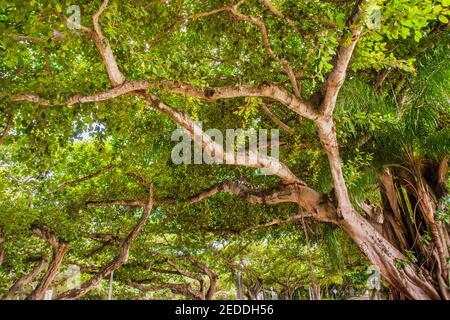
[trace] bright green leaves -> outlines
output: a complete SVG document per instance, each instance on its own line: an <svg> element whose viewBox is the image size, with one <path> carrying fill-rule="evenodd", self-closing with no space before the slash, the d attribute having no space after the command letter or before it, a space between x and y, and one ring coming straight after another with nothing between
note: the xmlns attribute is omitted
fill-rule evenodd
<svg viewBox="0 0 450 320"><path fill-rule="evenodd" d="M410 0L398 0L392 1L378 0L369 2L366 9L375 20L365 24L368 28L364 33L358 45L354 63L352 67L355 70L373 67L377 70L383 69L389 67L398 68L405 71L414 71L414 62L413 58L408 57L414 50L415 46L414 42L417 43L433 29L436 22L445 23L450 12L440 0L438 4L431 0L422 1ZM398 43L403 43L402 49L406 46L410 46L411 50L405 54L405 50L398 50ZM413 39L413 43L409 42Z"/></svg>
<svg viewBox="0 0 450 320"><path fill-rule="evenodd" d="M362 179L364 174L363 171L366 168L372 166L373 154L361 151L357 147L354 151L354 156L348 159L343 165L343 170L347 185L351 190L357 188Z"/></svg>
<svg viewBox="0 0 450 320"><path fill-rule="evenodd" d="M239 107L238 108L234 113L239 116L242 117L242 125L244 129L246 129L250 127L250 126L254 128L254 126L252 126L253 118L258 114L260 109L263 102L261 98L245 98L245 104Z"/></svg>

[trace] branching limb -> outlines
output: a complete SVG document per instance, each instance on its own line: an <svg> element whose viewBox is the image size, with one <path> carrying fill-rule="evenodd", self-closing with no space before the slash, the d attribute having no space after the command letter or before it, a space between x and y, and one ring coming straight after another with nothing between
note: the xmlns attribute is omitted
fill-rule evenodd
<svg viewBox="0 0 450 320"><path fill-rule="evenodd" d="M48 260L44 258L40 260L30 273L24 275L16 281L12 287L10 289L5 296L3 296L1 300L10 300L23 288L30 283L43 271L47 268L48 264Z"/></svg>
<svg viewBox="0 0 450 320"><path fill-rule="evenodd" d="M345 80L349 63L357 43L361 34L362 28L361 24L354 26L353 24L362 16L362 12L359 7L365 0L357 0L354 12L348 21L348 23L352 37L351 44L342 46L339 50L336 58L334 62L334 66L327 78L322 89L323 97L321 105L321 110L326 118L330 118L332 116L338 94Z"/></svg>
<svg viewBox="0 0 450 320"><path fill-rule="evenodd" d="M260 1L273 15L277 16L282 19L286 21L288 25L289 25L295 30L298 32L298 26L296 22L292 20L288 17L282 12L280 11L275 7L274 7L270 1L271 0L260 0Z"/></svg>
<svg viewBox="0 0 450 320"><path fill-rule="evenodd" d="M213 196L218 193L223 192L232 193L244 201L255 204L266 204L271 205L286 202L295 202L297 200L294 187L284 186L265 193L252 193L242 184L235 182L225 182L221 184L216 185L187 199L186 202L193 203L199 202Z"/></svg>
<svg viewBox="0 0 450 320"><path fill-rule="evenodd" d="M220 159L225 163L231 165L239 165L257 168L263 168L269 172L281 178L286 184L295 183L302 183L290 170L288 167L275 158L261 154L254 150L248 150L245 157L236 156L234 152L228 152L224 150L223 146L216 142L201 129L187 114L182 111L174 109L164 103L158 102L156 96L144 93L138 94L145 99L149 104L152 107L171 118L175 122L195 141L201 143L203 148L209 150L211 154L214 154L215 159Z"/></svg>
<svg viewBox="0 0 450 320"><path fill-rule="evenodd" d="M174 283L166 282L158 278L151 279L147 279L147 281L139 281L139 282L131 280L125 281L128 285L142 291L146 292L153 291L157 291L161 290L168 289L174 294L182 295L189 299L202 300L202 299L198 294L194 288L190 285L186 283ZM140 282L147 283L155 283L153 284L143 284Z"/></svg>
<svg viewBox="0 0 450 320"><path fill-rule="evenodd" d="M148 189L149 194L148 199L141 217L126 238L122 242L118 256L112 261L100 269L100 271L85 282L80 287L65 292L59 295L57 299L66 300L79 298L83 296L91 290L105 277L128 261L130 245L134 241L141 231L146 221L150 215L153 207L153 188Z"/></svg>
<svg viewBox="0 0 450 320"><path fill-rule="evenodd" d="M5 127L5 128L0 136L0 145L2 144L12 126L14 120L14 116L9 114L7 123Z"/></svg>
<svg viewBox="0 0 450 320"><path fill-rule="evenodd" d="M287 223L301 221L302 217L314 217L314 215L310 214L300 214L296 215L290 216L286 218L278 218L273 220L266 223L259 224L255 226L250 227L244 230L243 232L247 232L256 229L263 228L267 228L272 226L276 226Z"/></svg>
<svg viewBox="0 0 450 320"><path fill-rule="evenodd" d="M37 286L30 294L27 298L27 300L42 300L47 290L56 276L65 254L68 248L68 244L65 242L59 239L53 234L52 230L46 226L40 227L36 226L32 228L33 233L44 239L52 246L53 250L53 259L49 267L44 276L40 282Z"/></svg>

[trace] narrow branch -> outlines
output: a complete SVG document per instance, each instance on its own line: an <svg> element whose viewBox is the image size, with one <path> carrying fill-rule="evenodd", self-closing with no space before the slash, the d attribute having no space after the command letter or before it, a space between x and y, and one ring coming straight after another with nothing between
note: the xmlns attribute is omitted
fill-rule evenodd
<svg viewBox="0 0 450 320"><path fill-rule="evenodd" d="M301 99L290 93L283 88L274 84L252 85L233 86L209 88L202 90L188 84L181 84L177 82L166 80L157 81L143 80L132 80L107 91L84 96L77 94L63 101L54 101L43 98L38 95L30 93L14 95L11 99L13 101L26 101L35 103L44 106L56 106L73 105L79 103L86 103L103 101L113 99L129 93L135 93L146 90L149 88L161 88L165 90L210 101L240 97L262 97L272 99L281 103L296 113L310 120L316 120L319 116L308 102Z"/></svg>
<svg viewBox="0 0 450 320"><path fill-rule="evenodd" d="M110 80L113 87L119 86L125 82L125 78L124 76L118 67L117 63L108 40L103 34L100 27L99 22L99 17L104 11L110 0L104 0L98 11L94 14L92 20L94 28L93 37L94 42L98 49L102 57L107 70L108 75Z"/></svg>
<svg viewBox="0 0 450 320"><path fill-rule="evenodd" d="M307 217L311 216L321 221L328 222L336 222L336 208L329 196L316 191L304 185L298 184L281 185L278 187L268 191L257 193L252 193L242 184L235 182L224 182L201 192L184 201L191 203L195 203L211 197L220 192L228 192L233 194L245 201L254 204L262 204L273 205L286 202L296 203L308 212ZM296 215L292 219L296 220ZM166 200L165 203L171 203Z"/></svg>
<svg viewBox="0 0 450 320"><path fill-rule="evenodd" d="M276 8L271 4L270 0L260 0L265 7L274 15L279 17L285 20L292 28L298 32L298 26L296 22L292 20L283 13Z"/></svg>
<svg viewBox="0 0 450 320"><path fill-rule="evenodd" d="M294 188L287 186L281 186L281 187L265 193L252 193L243 185L236 182L223 182L225 183L218 184L187 199L186 202L193 203L199 202L210 197L211 197L220 192L227 192L233 194L247 202L255 204L267 204L271 205L286 202L296 202L297 199Z"/></svg>
<svg viewBox="0 0 450 320"><path fill-rule="evenodd" d="M132 172L128 172L127 175L133 179L147 190L151 188L151 185L141 176L137 174Z"/></svg>
<svg viewBox="0 0 450 320"><path fill-rule="evenodd" d="M79 179L64 182L58 186L57 190L60 190L68 186L71 186L82 183L95 178L114 168L115 166L114 164L110 164L106 166L97 171L96 172Z"/></svg>
<svg viewBox="0 0 450 320"><path fill-rule="evenodd" d="M189 299L200 300L202 299L198 294L189 284L183 283L174 283L166 282L158 278L153 278L146 281L127 280L126 283L130 286L144 292L153 291L157 291L161 290L168 289L174 294L182 295ZM141 284L142 282L149 283L156 283L153 285L149 285Z"/></svg>
<svg viewBox="0 0 450 320"><path fill-rule="evenodd" d="M201 129L187 114L182 111L174 109L164 103L156 102L159 97L141 92L138 94L145 99L149 104L152 107L165 114L183 128L188 135L195 141L201 144L203 148L208 150L215 158L229 165L239 165L257 168L264 168L269 172L279 177L286 183L303 183L292 173L288 167L275 158L261 154L254 150L248 150L244 156L236 156L234 152L226 152L223 147L223 146L216 142Z"/></svg>
<svg viewBox="0 0 450 320"><path fill-rule="evenodd" d="M332 116L338 94L345 80L349 63L362 31L362 24L354 26L353 24L361 17L362 13L359 7L365 0L357 0L354 11L347 24L352 28L350 30L352 37L351 43L347 46L342 46L339 50L334 62L334 66L327 78L322 89L323 97L322 102L320 107L324 115L328 118Z"/></svg>
<svg viewBox="0 0 450 320"><path fill-rule="evenodd" d="M0 145L3 144L4 140L6 137L8 133L11 128L13 123L14 117L13 115L9 115L8 118L8 120L5 128L0 136Z"/></svg>
<svg viewBox="0 0 450 320"><path fill-rule="evenodd" d="M36 235L47 241L52 247L55 251L58 248L59 244L59 240L54 234L52 230L48 227L44 225L45 226L33 226L32 228L32 232Z"/></svg>
<svg viewBox="0 0 450 320"><path fill-rule="evenodd" d="M102 242L111 243L115 243L123 241L121 238L111 234L97 233L91 233L87 235L90 239Z"/></svg>
<svg viewBox="0 0 450 320"><path fill-rule="evenodd" d="M197 280L202 286L204 281L202 277L194 273L187 270L184 270L176 264L173 260L166 258L165 260L167 264L171 265L170 266L176 270L176 272L183 276L196 280Z"/></svg>
<svg viewBox="0 0 450 320"><path fill-rule="evenodd" d="M291 132L292 130L291 128L282 121L277 118L266 105L263 104L261 107L264 112L269 118L270 120L279 126L279 127L288 132Z"/></svg>
<svg viewBox="0 0 450 320"><path fill-rule="evenodd" d="M210 268L207 265L196 259L192 256L187 254L186 258L195 266L204 273L208 277L209 281L209 285L207 290L204 294L204 298L207 300L211 300L214 296L216 292L217 284L217 274Z"/></svg>
<svg viewBox="0 0 450 320"><path fill-rule="evenodd" d="M238 8L241 2L236 5L228 7L230 14L239 20L241 20L249 22L258 28L261 34L263 45L266 51L270 57L278 62L283 66L284 70L288 76L296 96L300 97L301 95L297 80L294 72L288 61L276 55L273 50L270 44L269 36L267 28L263 20L252 16L248 16L243 14L238 11Z"/></svg>

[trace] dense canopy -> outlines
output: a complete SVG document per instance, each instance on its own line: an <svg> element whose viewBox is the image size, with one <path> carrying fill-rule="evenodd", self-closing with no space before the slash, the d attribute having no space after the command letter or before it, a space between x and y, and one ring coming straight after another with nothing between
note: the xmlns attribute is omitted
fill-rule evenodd
<svg viewBox="0 0 450 320"><path fill-rule="evenodd" d="M165 0L108 1L0 0L0 296L4 299L108 299L174 299L258 299L345 299L366 293L388 299L450 299L448 160L450 137L448 26L450 13L448 0ZM241 129L234 147L249 147L245 133L279 129L278 154L256 155L255 162L246 163L212 138L211 130ZM192 150L209 150L219 161L215 163L174 163L173 154L178 141L172 137L179 130L199 143ZM367 279L380 273L380 285L371 286Z"/></svg>

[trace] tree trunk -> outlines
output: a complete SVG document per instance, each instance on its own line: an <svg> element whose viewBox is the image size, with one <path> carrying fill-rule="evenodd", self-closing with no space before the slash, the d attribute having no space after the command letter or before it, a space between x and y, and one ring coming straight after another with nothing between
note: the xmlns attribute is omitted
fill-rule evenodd
<svg viewBox="0 0 450 320"><path fill-rule="evenodd" d="M332 175L335 192L338 204L338 219L337 224L343 228L369 260L374 265L378 268L384 278L393 286L407 297L411 299L425 300L446 298L441 296L436 288L436 284L429 273L407 260L405 256L364 218L359 213L355 211L349 197L345 181L343 174L339 152L335 126L331 118L325 119L325 118L317 121L319 136L320 140L326 151Z"/></svg>

